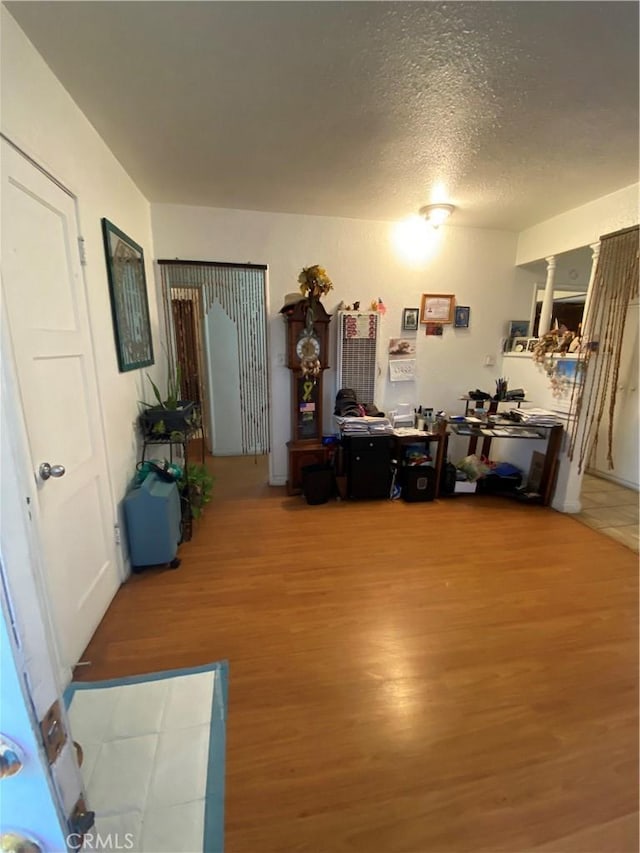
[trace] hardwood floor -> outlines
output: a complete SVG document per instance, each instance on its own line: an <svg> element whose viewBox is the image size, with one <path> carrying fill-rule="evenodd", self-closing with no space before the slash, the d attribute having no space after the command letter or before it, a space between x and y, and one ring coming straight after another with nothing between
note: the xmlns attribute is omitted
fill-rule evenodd
<svg viewBox="0 0 640 853"><path fill-rule="evenodd" d="M523 506L492 497L462 496L427 504L392 502L331 503L315 507L265 486L263 461L215 459L216 496L190 542L181 547L182 566L178 571L154 570L134 577L121 589L85 654L92 664L77 671L84 680L201 664L227 657L230 661L226 814L227 853L354 853L429 853L473 851L542 851L558 853L624 853L637 850L638 754L638 557L624 546L548 508Z"/></svg>

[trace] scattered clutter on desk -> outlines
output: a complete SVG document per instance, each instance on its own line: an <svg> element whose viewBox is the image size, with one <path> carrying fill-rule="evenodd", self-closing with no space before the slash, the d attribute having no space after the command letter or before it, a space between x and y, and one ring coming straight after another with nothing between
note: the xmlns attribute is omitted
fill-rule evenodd
<svg viewBox="0 0 640 853"><path fill-rule="evenodd" d="M514 402L518 401L523 402L525 399L526 393L524 389L520 388L518 389L514 389L510 391L506 391L504 398L505 401L510 401Z"/></svg>
<svg viewBox="0 0 640 853"><path fill-rule="evenodd" d="M462 472L468 480L473 482L485 475L490 471L490 466L487 461L480 459L476 454L470 454L458 462L456 466L458 470Z"/></svg>
<svg viewBox="0 0 640 853"><path fill-rule="evenodd" d="M487 400L491 400L491 395L479 389L474 390L476 391L469 391L468 394L469 399L474 400L483 401Z"/></svg>
<svg viewBox="0 0 640 853"><path fill-rule="evenodd" d="M424 444L419 443L417 444L410 444L405 447L403 462L405 466L424 466L432 463L432 458Z"/></svg>
<svg viewBox="0 0 640 853"><path fill-rule="evenodd" d="M346 417L335 416L335 420L340 430L343 435L388 435L393 434L394 430L388 418L382 416L378 417L361 416L357 417L345 416Z"/></svg>
<svg viewBox="0 0 640 853"><path fill-rule="evenodd" d="M475 492L487 494L510 494L515 492L522 482L522 472L515 466L507 462L500 462L496 463L472 454L458 462L456 469L455 493L464 493Z"/></svg>
<svg viewBox="0 0 640 853"><path fill-rule="evenodd" d="M495 381L496 388L496 392L493 399L496 401L500 401L504 400L507 392L508 384L507 379L500 377Z"/></svg>
<svg viewBox="0 0 640 853"><path fill-rule="evenodd" d="M516 420L530 426L558 426L563 424L563 419L552 411L545 409L539 408L519 409L510 409L511 416Z"/></svg>
<svg viewBox="0 0 640 853"><path fill-rule="evenodd" d="M416 420L414 411L412 411L410 403L398 403L396 409L390 410L389 415L390 421L393 428L414 428L416 425L415 420Z"/></svg>
<svg viewBox="0 0 640 853"><path fill-rule="evenodd" d="M356 393L353 389L343 388L338 391L336 395L334 414L341 417L347 416L352 417L384 417L384 413L379 411L375 405L366 403L358 402Z"/></svg>

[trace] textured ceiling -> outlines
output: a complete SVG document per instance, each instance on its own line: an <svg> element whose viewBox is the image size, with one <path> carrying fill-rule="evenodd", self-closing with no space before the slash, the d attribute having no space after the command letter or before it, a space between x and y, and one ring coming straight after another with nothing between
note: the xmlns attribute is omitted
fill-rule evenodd
<svg viewBox="0 0 640 853"><path fill-rule="evenodd" d="M448 198L460 208L452 223L517 230L638 180L638 4L631 2L256 2L9 2L6 6L150 201L392 220L414 213L442 183Z"/></svg>

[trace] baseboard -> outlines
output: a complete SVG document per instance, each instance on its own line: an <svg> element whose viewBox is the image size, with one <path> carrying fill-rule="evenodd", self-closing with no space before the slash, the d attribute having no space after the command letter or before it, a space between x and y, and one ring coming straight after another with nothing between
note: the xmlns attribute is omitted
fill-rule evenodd
<svg viewBox="0 0 640 853"><path fill-rule="evenodd" d="M562 503L555 504L552 500L551 505L553 509L560 512L570 514L576 514L582 511L582 507L580 501L569 501Z"/></svg>
<svg viewBox="0 0 640 853"><path fill-rule="evenodd" d="M587 469L585 473L598 478L613 482L619 485L630 489L637 492L640 490L638 483L626 479L607 472L603 472L592 469Z"/></svg>
<svg viewBox="0 0 640 853"><path fill-rule="evenodd" d="M269 486L282 486L286 485L286 475L271 475L269 478Z"/></svg>

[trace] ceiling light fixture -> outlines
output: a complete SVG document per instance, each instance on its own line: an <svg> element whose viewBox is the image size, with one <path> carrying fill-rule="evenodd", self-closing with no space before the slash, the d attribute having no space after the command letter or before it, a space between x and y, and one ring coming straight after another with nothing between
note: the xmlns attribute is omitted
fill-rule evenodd
<svg viewBox="0 0 640 853"><path fill-rule="evenodd" d="M437 228L445 222L456 208L450 204L438 203L424 206L420 208L419 213L433 228Z"/></svg>

